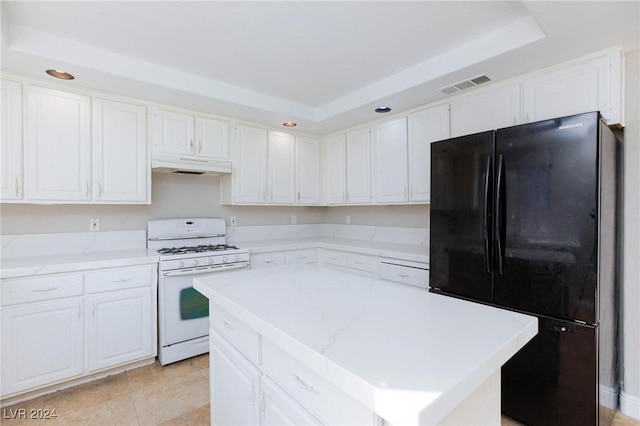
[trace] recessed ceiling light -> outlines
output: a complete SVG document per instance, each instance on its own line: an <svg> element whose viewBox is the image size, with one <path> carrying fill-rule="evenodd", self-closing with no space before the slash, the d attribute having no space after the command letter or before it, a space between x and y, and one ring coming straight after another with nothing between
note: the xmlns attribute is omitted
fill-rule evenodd
<svg viewBox="0 0 640 426"><path fill-rule="evenodd" d="M47 69L49 70L46 70L46 73L54 77L61 79L68 80L72 80L76 78L72 75L66 72L58 70L51 69Z"/></svg>
<svg viewBox="0 0 640 426"><path fill-rule="evenodd" d="M374 110L375 112L380 113L387 113L391 111L391 108L384 106L386 107L379 107Z"/></svg>
<svg viewBox="0 0 640 426"><path fill-rule="evenodd" d="M290 121L288 121L281 124L285 127L292 128L297 126L297 123Z"/></svg>

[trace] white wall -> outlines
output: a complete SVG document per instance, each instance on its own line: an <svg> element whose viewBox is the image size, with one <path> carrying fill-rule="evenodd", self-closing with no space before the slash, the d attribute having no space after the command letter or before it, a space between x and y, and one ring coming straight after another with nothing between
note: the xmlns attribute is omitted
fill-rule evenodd
<svg viewBox="0 0 640 426"><path fill-rule="evenodd" d="M0 205L0 233L4 235L19 234L63 232L82 232L89 231L89 218L100 218L100 231L112 231L146 229L147 220L151 219L177 217L223 217L228 220L231 215L236 216L238 225L291 224L291 215L297 215L297 223L304 224L323 223L325 209L320 207L272 207L220 206L219 177L153 173L152 182L152 205L40 205L4 204Z"/></svg>
<svg viewBox="0 0 640 426"><path fill-rule="evenodd" d="M624 211L622 275L623 343L623 391L621 397L621 410L626 414L640 419L640 253L640 87L639 83L640 69L640 57L639 50L626 53L625 81L625 119L624 140Z"/></svg>
<svg viewBox="0 0 640 426"><path fill-rule="evenodd" d="M324 217L325 223L336 224L345 224L346 220L346 216L350 216L350 224L356 225L391 226L421 228L428 228L430 210L429 205L397 205L395 206L364 206L342 207L333 207L327 208Z"/></svg>

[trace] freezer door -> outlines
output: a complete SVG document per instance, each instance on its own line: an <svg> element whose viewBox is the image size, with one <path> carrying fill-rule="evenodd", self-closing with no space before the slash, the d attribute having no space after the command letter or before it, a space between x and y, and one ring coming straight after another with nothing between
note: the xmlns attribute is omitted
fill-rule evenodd
<svg viewBox="0 0 640 426"><path fill-rule="evenodd" d="M539 318L539 333L502 367L502 413L526 424L536 426L597 425L598 415L598 385L597 328L544 318Z"/></svg>
<svg viewBox="0 0 640 426"><path fill-rule="evenodd" d="M598 180L597 176L598 128L598 113L589 113L497 130L496 137L495 270L495 303L515 309L568 320L580 320L591 324L596 323L597 207Z"/></svg>
<svg viewBox="0 0 640 426"><path fill-rule="evenodd" d="M430 271L429 284L433 289L481 301L491 301L493 297L492 272L492 243L493 167L494 131L455 138L431 144L431 195L430 218Z"/></svg>

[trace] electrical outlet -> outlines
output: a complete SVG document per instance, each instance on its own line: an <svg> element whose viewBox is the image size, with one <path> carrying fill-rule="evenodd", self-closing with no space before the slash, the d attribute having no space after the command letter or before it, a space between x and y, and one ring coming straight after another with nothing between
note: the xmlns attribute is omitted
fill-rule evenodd
<svg viewBox="0 0 640 426"><path fill-rule="evenodd" d="M297 223L297 219L296 215L292 215L291 218L291 224L295 224Z"/></svg>
<svg viewBox="0 0 640 426"><path fill-rule="evenodd" d="M350 224L351 222L351 218L350 216L346 216L346 221L345 219L346 224Z"/></svg>
<svg viewBox="0 0 640 426"><path fill-rule="evenodd" d="M93 218L95 219L90 219L90 230L91 232L95 232L99 231L99 219L97 218Z"/></svg>
<svg viewBox="0 0 640 426"><path fill-rule="evenodd" d="M236 226L237 223L236 218L235 216L231 216L230 219L230 226Z"/></svg>

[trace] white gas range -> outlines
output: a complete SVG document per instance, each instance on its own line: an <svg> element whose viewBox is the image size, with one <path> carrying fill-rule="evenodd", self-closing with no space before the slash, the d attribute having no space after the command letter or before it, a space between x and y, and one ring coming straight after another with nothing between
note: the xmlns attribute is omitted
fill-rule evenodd
<svg viewBox="0 0 640 426"><path fill-rule="evenodd" d="M192 288L192 279L193 275L218 274L249 268L249 255L248 250L226 244L226 228L224 219L216 218L188 218L186 219L174 219L152 220L148 222L147 233L147 248L156 250L160 258L159 269L158 312L159 330L159 360L163 365L208 352L208 336L209 323L208 299ZM224 280L224 274L219 277Z"/></svg>

